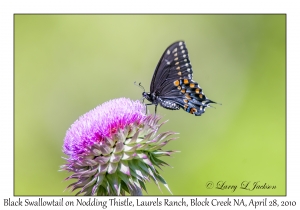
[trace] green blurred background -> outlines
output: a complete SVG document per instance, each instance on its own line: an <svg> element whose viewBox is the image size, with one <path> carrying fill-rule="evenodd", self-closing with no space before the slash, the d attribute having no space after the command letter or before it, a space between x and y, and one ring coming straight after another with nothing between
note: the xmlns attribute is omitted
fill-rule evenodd
<svg viewBox="0 0 300 210"><path fill-rule="evenodd" d="M70 173L58 171L60 165L64 164L62 149L65 132L78 117L100 104L113 98L126 97L136 100L141 98L142 90L134 85L133 81L142 82L148 92L155 67L166 47L177 40L185 40L194 72L194 80L198 82L209 98L223 104L207 109L205 114L198 118L183 111L170 111L158 106L158 112L168 122L161 131L172 130L180 133L180 138L170 143L166 149L181 150L170 158L164 158L173 168L165 167L161 173L168 183L174 195L286 195L286 134L285 123L286 73L285 69L286 55L286 15L14 15L15 79L15 96L14 189L15 195L74 195L68 191L62 192L71 181L63 181ZM258 180L260 185L266 184L277 187L274 189L246 190L238 189L243 181L250 181L249 187ZM161 186L162 194L154 183L150 182L147 186L149 195L171 195ZM237 185L236 191L215 189L219 181L226 182L225 185ZM211 181L215 184L212 190L205 186ZM149 110L154 111L154 105Z"/></svg>

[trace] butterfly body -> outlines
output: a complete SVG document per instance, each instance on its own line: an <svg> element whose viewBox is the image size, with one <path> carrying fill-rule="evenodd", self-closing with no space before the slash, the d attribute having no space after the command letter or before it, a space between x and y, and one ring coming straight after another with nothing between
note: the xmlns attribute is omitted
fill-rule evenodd
<svg viewBox="0 0 300 210"><path fill-rule="evenodd" d="M190 113L199 116L205 112L205 108L209 106L210 103L216 103L208 99L203 92L202 89L197 82L193 81L193 73L191 64L189 58L187 49L183 41L178 41L169 46L165 51L162 56L156 68L152 78L150 89L150 93L143 92L143 97L152 103L147 105L155 105L155 113L158 104L167 109L174 110L178 110L181 108Z"/></svg>
<svg viewBox="0 0 300 210"><path fill-rule="evenodd" d="M154 92L153 94L152 94L144 92L143 93L143 97L147 99L148 101L152 102L152 104L157 106L159 104L163 107L167 109L175 110L179 110L180 108L180 106L173 101L172 100L164 99L160 98L159 96L155 96ZM148 105L150 105L149 103Z"/></svg>

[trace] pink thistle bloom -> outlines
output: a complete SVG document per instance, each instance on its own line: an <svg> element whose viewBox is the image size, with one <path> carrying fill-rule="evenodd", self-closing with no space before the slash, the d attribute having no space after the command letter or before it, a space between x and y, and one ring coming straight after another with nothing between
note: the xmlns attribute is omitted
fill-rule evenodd
<svg viewBox="0 0 300 210"><path fill-rule="evenodd" d="M146 191L145 182L151 179L159 186L158 182L162 182L169 191L170 191L166 182L158 172L156 168L167 164L158 158L162 156L168 156L175 151L163 151L162 147L175 138L168 139L166 138L175 133L170 131L156 135L158 129L165 123L158 124L160 116L146 115L146 106L139 101L134 101L124 98L120 98L106 102L83 115L71 125L66 134L63 147L63 152L68 156L66 164L60 167L63 169L74 173L66 179L76 179L78 181L68 186L73 191L77 189L82 189L76 194L91 195L125 195L126 192L132 195L142 195L142 188Z"/></svg>

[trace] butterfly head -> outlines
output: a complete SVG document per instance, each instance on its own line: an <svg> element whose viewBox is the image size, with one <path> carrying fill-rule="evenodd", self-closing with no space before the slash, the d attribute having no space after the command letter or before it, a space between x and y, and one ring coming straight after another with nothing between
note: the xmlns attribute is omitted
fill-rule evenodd
<svg viewBox="0 0 300 210"><path fill-rule="evenodd" d="M151 101L151 97L150 93L144 92L143 91L142 95L144 99L146 99L151 102L152 100Z"/></svg>
<svg viewBox="0 0 300 210"><path fill-rule="evenodd" d="M143 93L142 94L143 98L143 102L145 98L146 99L151 102L152 102L151 97L152 99L151 94L152 93L148 93L144 90L146 89L140 84L142 83L140 83L137 85L135 81L134 84L136 85L142 89L143 89Z"/></svg>

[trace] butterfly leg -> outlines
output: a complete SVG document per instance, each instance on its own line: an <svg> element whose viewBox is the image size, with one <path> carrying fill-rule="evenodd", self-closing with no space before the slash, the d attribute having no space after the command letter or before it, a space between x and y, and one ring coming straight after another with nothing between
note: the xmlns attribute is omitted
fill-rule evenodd
<svg viewBox="0 0 300 210"><path fill-rule="evenodd" d="M147 106L150 105L155 105L151 103L152 104L145 104L146 108L146 115L147 113Z"/></svg>
<svg viewBox="0 0 300 210"><path fill-rule="evenodd" d="M155 104L151 103L152 104L145 104L146 108L146 115L147 113L147 106L151 105L155 105L155 114L156 116L157 106L159 105Z"/></svg>

